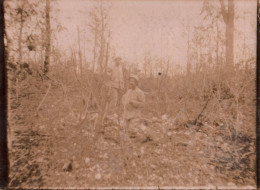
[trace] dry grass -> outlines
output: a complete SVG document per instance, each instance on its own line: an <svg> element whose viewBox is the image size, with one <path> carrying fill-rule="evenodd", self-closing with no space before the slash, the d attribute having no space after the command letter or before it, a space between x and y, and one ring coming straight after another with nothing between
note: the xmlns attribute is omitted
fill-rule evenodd
<svg viewBox="0 0 260 190"><path fill-rule="evenodd" d="M229 72L216 72L208 67L207 72L193 73L188 76L178 75L171 77L141 78L140 86L146 93L146 104L143 114L146 119L145 125L150 139L142 143L132 140L132 150L133 160L129 166L125 168L120 135L120 127L116 118L111 120L104 119L106 104L108 100L107 75L84 70L81 76L77 74L73 63L67 65L53 66L48 77L42 76L34 68L31 75L24 71L24 79L20 81L18 98L16 94L16 88L10 77L8 94L9 98L9 135L13 138L9 148L11 165L10 179L10 186L50 186L54 187L91 186L142 186L153 185L157 186L184 185L225 185L232 183L238 185L255 185L255 142L255 69L236 68ZM71 162L72 170L65 173L62 169L67 162ZM86 157L91 161L86 163Z"/></svg>

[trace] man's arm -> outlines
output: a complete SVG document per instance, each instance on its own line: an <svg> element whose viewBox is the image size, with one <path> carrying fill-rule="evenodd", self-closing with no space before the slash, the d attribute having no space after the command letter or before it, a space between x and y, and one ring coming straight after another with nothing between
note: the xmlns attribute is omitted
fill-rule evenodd
<svg viewBox="0 0 260 190"><path fill-rule="evenodd" d="M132 100L130 103L131 105L137 108L143 108L145 105L145 96L143 92L140 92L139 97L138 95L138 100Z"/></svg>

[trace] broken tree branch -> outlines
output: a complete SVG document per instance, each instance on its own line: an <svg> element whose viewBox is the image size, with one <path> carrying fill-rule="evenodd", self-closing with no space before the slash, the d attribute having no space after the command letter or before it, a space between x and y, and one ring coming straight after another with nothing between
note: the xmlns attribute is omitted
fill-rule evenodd
<svg viewBox="0 0 260 190"><path fill-rule="evenodd" d="M199 120L203 113L206 108L207 108L208 104L212 97L214 93L214 91L212 91L206 102L203 107L201 111L198 115L196 119L194 120L193 124L196 125L197 125L198 120Z"/></svg>
<svg viewBox="0 0 260 190"><path fill-rule="evenodd" d="M46 98L49 92L51 87L51 83L49 83L49 85L48 89L41 102L37 108L36 111L35 115L37 115L39 110Z"/></svg>

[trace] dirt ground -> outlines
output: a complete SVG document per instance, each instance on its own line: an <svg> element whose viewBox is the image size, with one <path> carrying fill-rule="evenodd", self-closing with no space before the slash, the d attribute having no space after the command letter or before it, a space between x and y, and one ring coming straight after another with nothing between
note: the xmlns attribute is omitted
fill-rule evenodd
<svg viewBox="0 0 260 190"><path fill-rule="evenodd" d="M116 117L106 118L101 131L97 134L93 128L93 123L87 121L79 123L79 116L68 107L58 112L57 110L62 98L54 100L54 97L62 97L62 93L53 88L37 115L32 115L33 122L23 120L24 110L35 109L38 105L27 106L26 102L14 110L11 131L13 138L10 151L10 187L103 187L113 187L168 186L235 186L255 186L255 137L230 133L227 126L212 126L206 123L196 126L188 123L181 125L176 122L176 118L165 115L161 117L152 117L149 121L143 122L138 126L145 134L142 141L128 135L130 141L125 141L124 135ZM77 92L74 96L70 96L70 100L74 99L77 105ZM27 99L39 98L35 95Z"/></svg>

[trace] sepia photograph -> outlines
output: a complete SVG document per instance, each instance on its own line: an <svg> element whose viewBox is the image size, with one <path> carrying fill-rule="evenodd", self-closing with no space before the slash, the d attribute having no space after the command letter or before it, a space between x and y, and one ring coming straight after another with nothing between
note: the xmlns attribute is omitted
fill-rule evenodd
<svg viewBox="0 0 260 190"><path fill-rule="evenodd" d="M257 6L260 2L256 0L4 0L4 27L5 64L7 79L7 106L8 188L19 189L185 189L256 189L256 88Z"/></svg>

